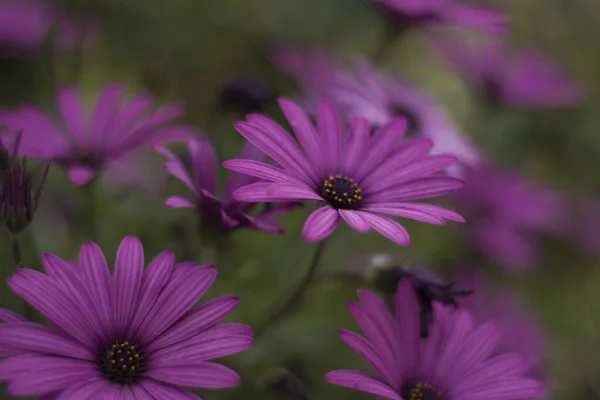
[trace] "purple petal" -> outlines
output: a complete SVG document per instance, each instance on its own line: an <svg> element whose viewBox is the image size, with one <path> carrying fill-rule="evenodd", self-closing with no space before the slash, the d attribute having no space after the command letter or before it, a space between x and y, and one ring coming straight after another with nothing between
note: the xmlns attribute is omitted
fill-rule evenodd
<svg viewBox="0 0 600 400"><path fill-rule="evenodd" d="M348 225L357 231L361 233L365 233L369 231L369 225L357 212L350 210L344 210L340 209L338 211L340 215Z"/></svg>
<svg viewBox="0 0 600 400"><path fill-rule="evenodd" d="M197 206L194 204L189 200L180 196L170 196L165 203L165 206L169 208L175 208L173 209L182 208L194 208Z"/></svg>
<svg viewBox="0 0 600 400"><path fill-rule="evenodd" d="M181 161L173 161L165 163L164 168L167 172L182 182L194 193L197 191L189 175Z"/></svg>
<svg viewBox="0 0 600 400"><path fill-rule="evenodd" d="M124 132L122 137L115 138L115 144L121 152L125 152L140 146L145 145L150 146L160 144L153 140L155 135L165 130L165 126L181 116L184 112L183 107L179 105L169 105L159 109L148 119L132 130ZM191 139L190 134L192 134L187 127L183 127L183 138ZM168 128L171 129L176 129L175 136L180 138L179 131L180 127Z"/></svg>
<svg viewBox="0 0 600 400"><path fill-rule="evenodd" d="M100 96L96 106L91 128L91 141L93 145L101 145L104 139L103 137L106 132L112 128L122 104L124 93L124 87L119 84L112 84L107 87Z"/></svg>
<svg viewBox="0 0 600 400"><path fill-rule="evenodd" d="M346 387L378 395L388 399L397 400L403 400L393 389L375 378L369 375L360 372L348 370L338 370L327 373L324 378L328 382L340 386Z"/></svg>
<svg viewBox="0 0 600 400"><path fill-rule="evenodd" d="M141 287L136 310L130 324L127 336L132 336L136 333L139 326L144 320L156 301L159 295L167 284L172 273L175 257L173 251L163 251L154 258L149 264L143 275Z"/></svg>
<svg viewBox="0 0 600 400"><path fill-rule="evenodd" d="M232 200L231 194L238 188L255 182L255 177L240 173L232 173L226 182L222 197L224 202L228 202ZM263 162L266 158L265 154L250 142L246 142L239 154L238 159L250 160L251 161Z"/></svg>
<svg viewBox="0 0 600 400"><path fill-rule="evenodd" d="M326 151L322 161L325 165L325 174L336 174L340 172L341 162L342 128L337 109L330 101L323 100L318 104L317 117L317 122L319 134L321 138L322 146Z"/></svg>
<svg viewBox="0 0 600 400"><path fill-rule="evenodd" d="M376 203L383 202L414 200L428 198L443 195L458 190L464 186L464 181L456 178L443 176L445 177L429 177L421 178L412 182L409 182L397 188L393 188L373 196L369 200Z"/></svg>
<svg viewBox="0 0 600 400"><path fill-rule="evenodd" d="M68 174L69 178L74 185L78 186L82 186L86 184L93 179L96 174L95 169L86 166L76 165L68 168Z"/></svg>
<svg viewBox="0 0 600 400"><path fill-rule="evenodd" d="M59 90L57 97L58 106L60 115L71 135L74 142L78 145L84 145L89 139L89 132L86 119L85 112L83 105L83 101L78 90L72 87L64 87Z"/></svg>
<svg viewBox="0 0 600 400"><path fill-rule="evenodd" d="M148 377L170 384L174 385L197 388L210 389L218 389L238 387L241 383L241 378L236 372L224 366L210 362L205 362L188 365L164 367L155 367L147 373Z"/></svg>
<svg viewBox="0 0 600 400"><path fill-rule="evenodd" d="M494 33L505 33L507 27L508 19L506 15L500 11L487 7L456 4L445 8L443 17L458 25L468 28L478 29Z"/></svg>
<svg viewBox="0 0 600 400"><path fill-rule="evenodd" d="M302 232L304 239L310 242L320 241L332 234L339 222L340 217L338 211L329 206L325 206L318 209L310 214L305 223Z"/></svg>
<svg viewBox="0 0 600 400"><path fill-rule="evenodd" d="M345 330L341 330L339 334L343 341L357 353L362 358L381 376L389 382L393 382L395 380L394 371L389 370L378 354L376 349L371 344L371 343L361 336L351 331Z"/></svg>
<svg viewBox="0 0 600 400"><path fill-rule="evenodd" d="M544 386L541 382L532 379L517 377L494 380L488 380L485 385L481 385L461 394L460 398L467 400L475 400L484 398L488 399L499 400L530 399L537 399L545 393Z"/></svg>
<svg viewBox="0 0 600 400"><path fill-rule="evenodd" d="M212 193L216 192L217 186L218 162L216 152L209 140L193 140L188 143L188 147L192 162L193 169L197 187Z"/></svg>
<svg viewBox="0 0 600 400"><path fill-rule="evenodd" d="M272 202L296 200L323 200L315 192L307 187L300 187L292 184L272 183L263 183L261 182L245 186L236 190L233 194L233 198L238 201L245 202Z"/></svg>
<svg viewBox="0 0 600 400"><path fill-rule="evenodd" d="M171 385L162 383L152 379L145 378L141 380L141 386L155 399L166 399L189 400L201 400L201 398L196 395L178 388Z"/></svg>
<svg viewBox="0 0 600 400"><path fill-rule="evenodd" d="M360 162L363 157L365 152L368 147L370 131L370 124L367 119L360 117L352 118L352 127L346 139L344 146L345 149L342 160L344 173L350 176L354 176L357 168L360 166Z"/></svg>
<svg viewBox="0 0 600 400"><path fill-rule="evenodd" d="M239 302L238 298L234 296L221 296L196 307L188 312L182 318L147 347L147 351L151 352L187 339L202 332L204 330L213 326L232 312L237 306Z"/></svg>
<svg viewBox="0 0 600 400"><path fill-rule="evenodd" d="M410 238L406 230L398 223L388 218L367 212L358 211L359 215L361 215L370 226L372 228L378 232L383 236L402 246L407 246L410 242Z"/></svg>
<svg viewBox="0 0 600 400"><path fill-rule="evenodd" d="M396 205L396 203L383 203L379 204L372 204L364 206L361 210L372 212L402 217L437 225L444 225L445 221L439 217L419 210L409 209Z"/></svg>
<svg viewBox="0 0 600 400"><path fill-rule="evenodd" d="M416 295L410 282L403 280L398 283L394 305L394 312L399 328L399 333L398 342L400 346L400 352L402 355L402 378L409 378L411 373L417 368L419 362L420 320L420 310Z"/></svg>
<svg viewBox="0 0 600 400"><path fill-rule="evenodd" d="M111 279L108 265L106 259L99 246L92 242L88 242L81 247L79 255L79 268L90 296L93 301L97 311L99 318L103 325L105 335L108 336L114 333L114 322L113 318L110 292L111 284Z"/></svg>
<svg viewBox="0 0 600 400"><path fill-rule="evenodd" d="M101 390L110 384L104 377L94 377L69 387L58 395L57 400L90 400L95 398Z"/></svg>
<svg viewBox="0 0 600 400"><path fill-rule="evenodd" d="M123 110L114 122L112 130L105 132L104 137L107 141L113 137L121 138L127 135L129 131L139 124L142 120L151 116L153 100L150 96L142 95L133 99Z"/></svg>
<svg viewBox="0 0 600 400"><path fill-rule="evenodd" d="M22 322L26 321L26 319L15 313L11 311L6 309L0 308L0 321L2 321L6 323L18 322Z"/></svg>
<svg viewBox="0 0 600 400"><path fill-rule="evenodd" d="M149 344L176 321L194 304L201 298L210 287L216 278L217 274L217 270L213 266L207 265L192 265L187 265L177 266L173 272L169 281L161 293L153 307L149 312L139 328L139 332L145 344Z"/></svg>
<svg viewBox="0 0 600 400"><path fill-rule="evenodd" d="M289 174L285 171L271 165L262 162L238 159L229 160L222 163L223 167L244 174L252 176L260 179L272 182L288 183L292 183L298 186L306 186L306 183Z"/></svg>
<svg viewBox="0 0 600 400"><path fill-rule="evenodd" d="M412 210L417 210L425 212L439 217L453 221L460 222L465 222L465 219L460 215L455 212L439 206L423 203L403 203L400 202L396 203L390 203L404 208ZM387 203L381 203L378 205L384 205Z"/></svg>
<svg viewBox="0 0 600 400"><path fill-rule="evenodd" d="M124 334L134 312L140 289L143 274L144 264L144 250L141 242L137 237L129 236L122 241L117 251L113 280L113 312L116 331L119 336Z"/></svg>

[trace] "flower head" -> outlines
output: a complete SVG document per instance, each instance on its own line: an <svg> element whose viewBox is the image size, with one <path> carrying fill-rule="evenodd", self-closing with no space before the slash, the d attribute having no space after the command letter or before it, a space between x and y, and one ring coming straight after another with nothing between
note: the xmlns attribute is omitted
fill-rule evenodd
<svg viewBox="0 0 600 400"><path fill-rule="evenodd" d="M78 262L72 264L48 253L42 260L47 274L29 269L19 269L6 281L12 290L40 312L52 325L45 326L25 320L0 308L0 358L0 380L8 382L8 393L15 396L53 394L63 398L84 399L94 394L97 398L117 397L134 400L139 396L166 399L190 398L191 394L177 387L216 389L238 386L240 378L235 372L210 360L240 352L252 346L252 328L234 323L217 323L236 307L238 299L232 296L223 296L193 307L211 286L218 273L213 266L185 262L175 265L173 253L165 250L152 260L144 272L144 249L136 237L127 237L120 243L112 276L102 251L95 243L82 245Z"/></svg>
<svg viewBox="0 0 600 400"><path fill-rule="evenodd" d="M194 208L200 211L205 225L218 232L227 233L240 228L249 228L272 233L283 233L283 227L272 219L282 215L297 207L298 203L275 205L269 204L264 206L263 210L251 216L249 213L255 208L253 204L239 202L232 197L232 193L240 187L257 181L258 180L245 174L232 173L225 186L225 190L220 200L215 194L217 190L218 168L218 162L215 150L209 140L193 140L188 143L188 147L191 164L191 173L187 171L183 162L171 151L163 147L157 147L158 151L167 157L169 161L164 166L165 170L185 184L194 196L193 201L179 196L172 196L166 201L166 206L172 208ZM241 158L258 161L264 160L264 154L251 144L247 144L240 154Z"/></svg>
<svg viewBox="0 0 600 400"><path fill-rule="evenodd" d="M432 154L446 153L456 155L463 164L474 165L480 161L479 151L468 141L436 102L426 94L399 78L386 75L378 71L365 60L358 59L347 66L336 63L334 58L326 54L317 52L307 53L287 47L279 47L272 52L272 59L284 71L298 80L303 90L302 106L315 113L319 98L328 98L338 106L347 120L357 116L367 118L375 127L380 127L398 116L406 118L408 126L406 135L411 138L422 137L433 139L434 144Z"/></svg>
<svg viewBox="0 0 600 400"><path fill-rule="evenodd" d="M399 223L380 214L399 216L434 224L444 225L444 218L456 221L464 221L458 214L440 207L411 201L437 196L456 190L462 186L462 181L439 172L456 162L456 157L445 155L427 155L434 144L430 139L421 139L400 143L407 124L403 118L394 119L371 135L369 122L363 118L354 118L349 134L344 137L340 120L336 108L328 101L320 101L317 112L317 130L299 105L282 98L279 103L294 131L297 141L275 122L261 115L249 115L248 120L234 124L241 135L276 162L278 166L242 159L226 161L223 165L229 169L265 180L241 187L232 194L236 200L246 202L265 202L315 200L324 205L311 214L304 225L303 236L307 241L318 241L330 236L342 218L354 229L363 233L371 228L400 245L407 245L409 241L408 233Z"/></svg>
<svg viewBox="0 0 600 400"><path fill-rule="evenodd" d="M394 400L420 399L435 400L489 400L493 399L514 400L534 399L543 393L544 386L541 382L521 376L527 363L516 354L505 353L496 355L495 351L500 337L497 327L489 321L477 327L470 313L460 310L456 311L434 303L432 333L425 341L419 338L419 305L411 284L402 280L398 285L393 315L389 312L383 302L369 291L359 290L360 303L350 303L350 311L367 338L345 329L340 332L341 338L373 368L377 376L356 371L340 370L330 372L324 377L328 382Z"/></svg>
<svg viewBox="0 0 600 400"><path fill-rule="evenodd" d="M99 98L92 116L86 113L83 100L78 90L72 87L61 87L57 97L59 119L52 118L39 108L34 106L24 106L12 111L0 112L0 124L22 133L20 151L23 155L57 164L68 169L71 181L78 186L88 182L100 171L109 164L143 148L175 140L189 139L194 133L186 127L179 125L173 125L174 120L184 114L180 106L168 106L155 111L152 99L147 96L138 96L125 105L123 103L125 91L121 85L108 85Z"/></svg>
<svg viewBox="0 0 600 400"><path fill-rule="evenodd" d="M501 104L519 108L549 108L566 107L576 105L582 101L583 97L582 89L569 77L562 72L556 64L548 59L537 51L529 50L518 52L511 52L505 42L495 41L484 41L478 45L446 36L444 38L436 37L434 42L442 57L456 70L460 73L470 82L482 91L488 101L493 104Z"/></svg>
<svg viewBox="0 0 600 400"><path fill-rule="evenodd" d="M399 29L404 29L417 26L422 27L453 26L476 29L494 33L503 33L506 29L507 18L502 12L489 6L473 5L457 0L364 0L369 4L381 10L391 23Z"/></svg>
<svg viewBox="0 0 600 400"><path fill-rule="evenodd" d="M471 169L466 173L466 187L455 195L456 206L462 211L469 221L469 238L474 247L491 259L513 268L529 268L535 265L537 258L536 233L557 234L563 217L562 201L557 195L548 190L527 182L516 173L496 170L488 165L477 169Z"/></svg>

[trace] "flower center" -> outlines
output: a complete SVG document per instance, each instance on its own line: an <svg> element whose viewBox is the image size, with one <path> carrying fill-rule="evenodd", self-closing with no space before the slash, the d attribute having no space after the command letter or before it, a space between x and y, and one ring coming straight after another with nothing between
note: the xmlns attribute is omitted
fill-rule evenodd
<svg viewBox="0 0 600 400"><path fill-rule="evenodd" d="M323 199L329 203L333 207L337 209L359 209L363 202L362 190L357 183L355 183L353 179L338 174L335 176L331 175L319 185L318 190Z"/></svg>
<svg viewBox="0 0 600 400"><path fill-rule="evenodd" d="M420 382L406 389L403 394L403 398L406 400L442 400L441 394L434 389L433 386L427 383Z"/></svg>
<svg viewBox="0 0 600 400"><path fill-rule="evenodd" d="M118 384L124 385L136 383L142 376L146 370L146 360L143 351L137 343L129 341L122 341L118 340L103 348L98 358L98 362L101 371L106 378Z"/></svg>

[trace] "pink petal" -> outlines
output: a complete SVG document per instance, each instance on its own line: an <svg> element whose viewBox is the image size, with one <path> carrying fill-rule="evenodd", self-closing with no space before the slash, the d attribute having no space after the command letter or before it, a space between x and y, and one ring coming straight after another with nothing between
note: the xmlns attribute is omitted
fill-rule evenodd
<svg viewBox="0 0 600 400"><path fill-rule="evenodd" d="M376 202L387 202L413 200L428 198L443 195L458 190L464 186L464 181L456 178L448 177L429 177L421 178L412 182L409 182L396 188L392 188L373 196L369 201Z"/></svg>
<svg viewBox="0 0 600 400"><path fill-rule="evenodd" d="M303 235L304 239L310 242L319 241L329 236L334 231L338 224L340 217L337 211L329 206L325 206L318 209L309 215L303 227Z"/></svg>
<svg viewBox="0 0 600 400"><path fill-rule="evenodd" d="M5 323L18 322L22 322L26 321L26 319L15 313L11 311L6 309L0 308L0 321L7 322Z"/></svg>
<svg viewBox="0 0 600 400"><path fill-rule="evenodd" d="M272 182L289 183L293 183L299 186L305 186L306 183L295 177L289 174L285 171L281 169L265 163L251 160L233 159L235 160L229 160L222 163L223 167L244 174L250 175L257 178Z"/></svg>
<svg viewBox="0 0 600 400"><path fill-rule="evenodd" d="M173 161L165 163L164 168L167 172L175 177L182 182L194 193L196 192L195 186L181 161Z"/></svg>
<svg viewBox="0 0 600 400"><path fill-rule="evenodd" d="M134 312L142 280L144 265L144 250L141 242L137 237L129 236L122 240L117 252L112 285L113 295L113 312L115 323L116 332L120 335L124 335L127 325L131 319Z"/></svg>
<svg viewBox="0 0 600 400"><path fill-rule="evenodd" d="M416 369L419 363L419 357L420 325L421 321L420 316L420 309L415 292L411 283L405 280L403 280L398 283L395 299L394 306L395 317L399 327L399 333L398 342L400 346L400 352L402 355L402 378L408 378L412 372Z"/></svg>
<svg viewBox="0 0 600 400"><path fill-rule="evenodd" d="M78 186L82 186L88 183L96 175L96 171L92 168L85 166L80 166L76 165L69 168L68 172L69 178L74 185Z"/></svg>
<svg viewBox="0 0 600 400"><path fill-rule="evenodd" d="M78 145L84 145L89 139L89 134L88 123L86 120L85 111L83 105L83 101L78 90L72 87L65 87L60 89L57 96L57 100L60 114L74 141Z"/></svg>
<svg viewBox="0 0 600 400"><path fill-rule="evenodd" d="M357 231L361 233L366 233L369 229L369 225L357 212L350 210L344 210L340 209L338 211L340 215L348 225Z"/></svg>
<svg viewBox="0 0 600 400"><path fill-rule="evenodd" d="M444 225L445 221L440 217L418 210L409 209L397 206L393 203L383 203L379 204L369 204L363 207L362 210L372 212L402 217L437 225ZM388 205L381 205L386 204Z"/></svg>
<svg viewBox="0 0 600 400"><path fill-rule="evenodd" d="M374 369L379 375L383 377L389 382L395 382L395 371L390 371L380 357L377 351L368 340L353 332L346 330L342 330L339 334L343 341L350 347Z"/></svg>
<svg viewBox="0 0 600 400"><path fill-rule="evenodd" d="M233 198L238 201L247 202L271 202L297 200L322 200L322 198L315 193L315 191L306 187L302 187L291 184L273 183L263 183L261 182L245 186L238 189L233 193Z"/></svg>
<svg viewBox="0 0 600 400"><path fill-rule="evenodd" d="M360 117L356 117L352 119L352 126L344 144L343 161L343 171L350 176L354 176L357 169L360 165L360 161L364 156L365 151L368 147L370 131L370 124L367 119Z"/></svg>
<svg viewBox="0 0 600 400"><path fill-rule="evenodd" d="M325 376L325 380L330 383L337 385L354 389L381 396L388 399L395 400L403 400L393 389L375 378L369 375L360 372L347 370L337 370L329 372Z"/></svg>
<svg viewBox="0 0 600 400"><path fill-rule="evenodd" d="M197 187L212 193L216 191L217 187L218 167L218 161L216 151L212 145L208 140L193 140L188 143L188 147L192 162L194 177L197 184Z"/></svg>
<svg viewBox="0 0 600 400"><path fill-rule="evenodd" d="M339 115L335 106L329 100L323 100L318 104L317 117L317 122L319 134L321 138L322 147L326 152L322 160L325 165L325 173L336 174L340 172L341 162L342 128Z"/></svg>
<svg viewBox="0 0 600 400"><path fill-rule="evenodd" d="M193 203L187 199L180 196L172 196L167 199L167 200L165 204L166 207L171 208L194 208L196 207L194 203Z"/></svg>
<svg viewBox="0 0 600 400"><path fill-rule="evenodd" d="M367 212L360 211L359 213L371 227L385 237L402 246L407 246L410 242L410 238L406 230L398 223L388 218Z"/></svg>
<svg viewBox="0 0 600 400"><path fill-rule="evenodd" d="M121 106L124 94L124 87L119 84L111 84L105 88L102 94L101 94L97 103L91 127L91 140L94 145L102 144L104 134L113 127L117 116Z"/></svg>

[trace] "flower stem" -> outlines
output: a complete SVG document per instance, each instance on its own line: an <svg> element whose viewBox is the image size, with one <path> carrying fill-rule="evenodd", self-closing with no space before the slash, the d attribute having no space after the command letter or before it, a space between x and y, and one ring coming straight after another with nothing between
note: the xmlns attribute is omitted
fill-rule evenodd
<svg viewBox="0 0 600 400"><path fill-rule="evenodd" d="M11 233L11 248L13 256L14 261L16 268L22 268L22 252L21 239L19 233ZM24 300L24 308L27 319L31 321L35 321L35 309L28 303Z"/></svg>
<svg viewBox="0 0 600 400"><path fill-rule="evenodd" d="M317 273L325 248L325 241L320 241L317 245L308 269L304 277L292 291L287 300L276 302L270 315L262 325L262 328L257 329L255 335L257 337L261 336L266 330L274 325L282 319L294 312L300 304L308 290L317 279Z"/></svg>

